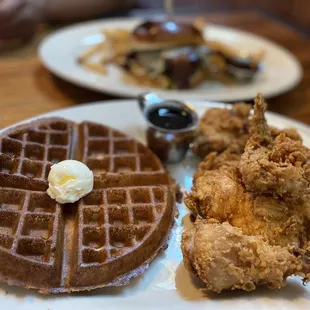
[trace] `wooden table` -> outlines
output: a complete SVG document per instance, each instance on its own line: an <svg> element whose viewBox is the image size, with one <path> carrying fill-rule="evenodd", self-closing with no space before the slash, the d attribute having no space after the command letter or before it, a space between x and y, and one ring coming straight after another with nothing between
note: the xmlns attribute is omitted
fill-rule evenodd
<svg viewBox="0 0 310 310"><path fill-rule="evenodd" d="M116 98L104 94L100 94L77 87L54 76L41 65L36 53L36 49L40 40L48 31L44 30L40 32L31 44L16 51L0 55L0 110L3 115L0 121L0 128L21 120L57 109L67 107L86 102ZM204 16L211 22L231 26L261 35L277 42L285 47L295 54L302 63L305 75L301 84L293 91L269 100L269 109L310 124L310 89L308 85L310 81L310 40L288 26L268 18L260 13L244 11L225 13L214 13Z"/></svg>

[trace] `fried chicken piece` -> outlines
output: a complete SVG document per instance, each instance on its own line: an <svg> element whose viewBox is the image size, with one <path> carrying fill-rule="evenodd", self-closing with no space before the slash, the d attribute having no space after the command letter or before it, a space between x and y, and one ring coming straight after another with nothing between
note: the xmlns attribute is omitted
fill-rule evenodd
<svg viewBox="0 0 310 310"><path fill-rule="evenodd" d="M233 105L232 109L220 108L212 108L206 111L206 113L202 116L196 133L196 137L193 143L193 152L202 158L211 152L223 152L229 145L233 144L240 145L242 150L248 138L249 115L251 110L251 105L243 103L238 103Z"/></svg>
<svg viewBox="0 0 310 310"><path fill-rule="evenodd" d="M282 133L286 135L285 136L291 139L291 140L303 142L302 139L302 138L299 133L298 133L296 129L292 128L279 129L271 126L269 126L271 135L272 138L274 139L279 135Z"/></svg>
<svg viewBox="0 0 310 310"><path fill-rule="evenodd" d="M194 180L198 178L205 171L218 169L224 166L226 170L232 167L236 167L238 164L240 160L241 156L241 150L239 149L243 148L239 145L233 145L229 147L224 151L218 155L215 151L211 153L200 163L199 168L195 174L194 175Z"/></svg>
<svg viewBox="0 0 310 310"><path fill-rule="evenodd" d="M181 246L184 257L184 263L187 269L200 278L205 284L207 290L219 293L224 290L242 289L248 291L254 290L257 286L266 285L270 288L280 288L284 286L287 277L293 275L305 275L301 272L303 263L288 251L287 248L279 246L273 246L264 241L260 236L248 236L244 235L241 229L232 226L226 222L221 224L215 222L211 223L203 222L197 225L183 234Z"/></svg>
<svg viewBox="0 0 310 310"><path fill-rule="evenodd" d="M240 150L240 155L242 154L249 136L250 120L250 113L252 106L244 103L237 103L232 106L232 109L222 108L212 108L206 111L201 119L196 133L196 137L193 143L192 149L195 154L202 158L212 152L220 153L224 151L232 145L236 147ZM298 141L302 140L300 136L295 129L285 129L281 130L276 128L271 127L271 134L274 138L282 132L292 139Z"/></svg>
<svg viewBox="0 0 310 310"><path fill-rule="evenodd" d="M299 141L294 141L282 133L274 139L272 137L264 115L266 109L266 105L261 95L258 95L255 101L254 115L251 122L250 138L247 143L239 164L239 168L242 178L247 190L255 193L264 194L290 198L296 200L309 200L310 196L310 150Z"/></svg>
<svg viewBox="0 0 310 310"><path fill-rule="evenodd" d="M184 199L186 206L194 213L206 219L215 219L221 222L227 221L232 225L241 228L246 235L261 235L267 241L274 245L288 246L293 249L299 249L304 247L308 239L308 235L307 228L310 222L310 207L309 202L305 202L292 205L292 203L284 200L280 200L272 196L256 195L246 190L240 179L237 166L239 161L224 162L219 166L215 166L221 163L213 159L211 153L200 166L207 167L214 170L204 170L200 168L194 176L194 185L191 192Z"/></svg>

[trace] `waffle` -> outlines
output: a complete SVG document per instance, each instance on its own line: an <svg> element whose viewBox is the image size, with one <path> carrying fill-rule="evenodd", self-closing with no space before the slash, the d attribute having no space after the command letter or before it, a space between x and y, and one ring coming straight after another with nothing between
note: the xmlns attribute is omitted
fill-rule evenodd
<svg viewBox="0 0 310 310"><path fill-rule="evenodd" d="M0 279L10 284L36 289L43 293L58 293L87 290L108 286L118 286L127 284L131 278L142 274L147 268L150 262L167 243L167 239L175 213L175 187L157 157L147 148L132 138L118 131L99 124L87 122L79 124L56 118L50 118L37 121L13 128L2 133L0 137ZM48 186L47 178L51 165L66 159L74 159L84 162L94 173L94 190L75 204L60 205L46 194Z"/></svg>

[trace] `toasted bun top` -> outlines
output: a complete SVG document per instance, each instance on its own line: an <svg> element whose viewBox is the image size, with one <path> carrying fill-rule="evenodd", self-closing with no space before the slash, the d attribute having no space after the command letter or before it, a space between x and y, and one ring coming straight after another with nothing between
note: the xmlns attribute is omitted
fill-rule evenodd
<svg viewBox="0 0 310 310"><path fill-rule="evenodd" d="M132 37L135 43L143 45L159 46L176 45L185 45L198 44L204 41L202 32L193 25L188 23L183 23L171 21L146 21L135 28L132 33Z"/></svg>

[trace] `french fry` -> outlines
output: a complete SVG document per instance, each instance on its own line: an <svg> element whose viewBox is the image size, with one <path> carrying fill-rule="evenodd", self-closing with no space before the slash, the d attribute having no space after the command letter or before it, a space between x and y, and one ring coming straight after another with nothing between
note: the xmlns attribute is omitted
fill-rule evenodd
<svg viewBox="0 0 310 310"><path fill-rule="evenodd" d="M85 62L90 58L100 51L103 46L104 48L105 43L103 42L102 42L98 44L93 46L89 49L82 53L78 58L78 62L81 63Z"/></svg>
<svg viewBox="0 0 310 310"><path fill-rule="evenodd" d="M84 61L83 66L86 68L97 73L105 75L107 74L107 70L105 66L97 63L85 62Z"/></svg>

